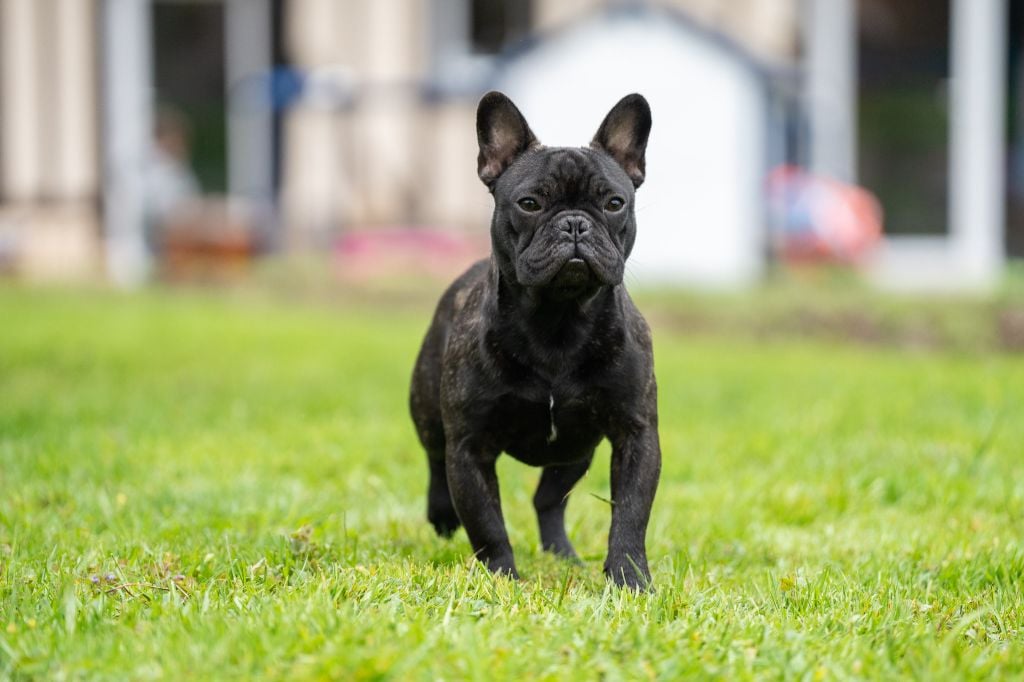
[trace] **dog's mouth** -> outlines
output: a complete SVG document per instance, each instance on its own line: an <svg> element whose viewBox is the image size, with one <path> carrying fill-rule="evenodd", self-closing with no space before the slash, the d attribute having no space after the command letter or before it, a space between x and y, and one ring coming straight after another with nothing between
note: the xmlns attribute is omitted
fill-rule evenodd
<svg viewBox="0 0 1024 682"><path fill-rule="evenodd" d="M591 268L583 258L573 257L564 264L550 282L550 288L563 296L573 296L584 292L594 287L597 283Z"/></svg>
<svg viewBox="0 0 1024 682"><path fill-rule="evenodd" d="M557 286L576 286L587 283L592 279L592 273L590 267L583 258L577 257L573 257L566 262L555 276L553 283Z"/></svg>

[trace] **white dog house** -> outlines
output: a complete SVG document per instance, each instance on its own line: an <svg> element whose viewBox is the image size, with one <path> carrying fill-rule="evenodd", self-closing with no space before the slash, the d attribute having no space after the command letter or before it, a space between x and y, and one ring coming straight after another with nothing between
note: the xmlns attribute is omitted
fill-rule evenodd
<svg viewBox="0 0 1024 682"><path fill-rule="evenodd" d="M694 25L674 13L652 9L634 9L604 13L544 38L509 59L495 84L517 103L540 140L547 145L586 146L605 113L625 94L638 91L649 100L654 121L647 151L647 177L637 196L638 239L626 276L643 283L673 283L717 287L737 286L754 281L761 274L765 260L765 214L764 185L769 143L769 94L766 77L746 54L724 39Z"/></svg>

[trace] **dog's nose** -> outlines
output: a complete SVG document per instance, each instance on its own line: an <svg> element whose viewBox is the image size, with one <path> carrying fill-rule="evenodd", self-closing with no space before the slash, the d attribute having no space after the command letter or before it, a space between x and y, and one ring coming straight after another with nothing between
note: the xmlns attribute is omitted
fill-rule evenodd
<svg viewBox="0 0 1024 682"><path fill-rule="evenodd" d="M591 226L589 221L580 216L568 216L559 223L559 228L564 232L571 235L575 240L589 231Z"/></svg>

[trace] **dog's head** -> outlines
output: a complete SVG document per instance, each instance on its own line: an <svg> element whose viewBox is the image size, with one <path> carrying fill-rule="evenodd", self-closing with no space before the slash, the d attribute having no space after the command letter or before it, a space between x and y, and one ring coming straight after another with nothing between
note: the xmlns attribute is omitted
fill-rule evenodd
<svg viewBox="0 0 1024 682"><path fill-rule="evenodd" d="M541 289L553 298L568 299L588 296L602 286L621 284L625 263L635 240L634 190L645 180L645 150L651 125L650 107L642 96L633 93L620 100L606 116L588 148L550 148L541 146L518 109L505 95L493 91L482 98L477 111L477 132L479 145L478 174L494 196L495 208L492 223L492 244L495 257L504 275L521 285Z"/></svg>

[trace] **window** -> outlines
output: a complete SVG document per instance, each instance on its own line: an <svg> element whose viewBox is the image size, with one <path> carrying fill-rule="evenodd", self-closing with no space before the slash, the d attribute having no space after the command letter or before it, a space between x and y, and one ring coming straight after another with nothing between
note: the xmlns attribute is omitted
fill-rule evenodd
<svg viewBox="0 0 1024 682"><path fill-rule="evenodd" d="M470 41L472 52L479 54L495 54L527 35L530 25L530 0L470 0Z"/></svg>
<svg viewBox="0 0 1024 682"><path fill-rule="evenodd" d="M947 233L948 151L950 114L948 84L950 73L950 3L946 0L858 0L859 51L858 174L860 182L879 197L885 212L885 229L888 234L940 235Z"/></svg>
<svg viewBox="0 0 1024 682"><path fill-rule="evenodd" d="M1006 246L1008 254L1014 257L1024 257L1024 0L1010 0L1008 30L1008 72L1006 167L1007 172L1006 237Z"/></svg>

